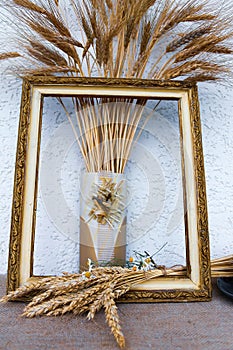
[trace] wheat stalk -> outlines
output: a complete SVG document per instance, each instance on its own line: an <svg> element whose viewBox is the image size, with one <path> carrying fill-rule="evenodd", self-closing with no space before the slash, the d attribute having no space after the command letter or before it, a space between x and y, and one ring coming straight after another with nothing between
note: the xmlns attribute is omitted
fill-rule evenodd
<svg viewBox="0 0 233 350"><path fill-rule="evenodd" d="M111 283L105 292L103 304L105 310L106 320L117 342L121 348L125 347L125 341L124 336L121 329L119 317L117 312L117 308L114 300L114 296L112 283Z"/></svg>
<svg viewBox="0 0 233 350"><path fill-rule="evenodd" d="M87 171L94 172L108 171L118 173L123 173L135 141L135 137L139 137L143 129L137 130L144 111L146 100L139 101L133 100L126 102L122 102L122 99L116 98L111 98L105 99L101 105L98 98L87 99L83 98L76 98L74 101L75 107L75 111L78 133L76 130L75 124L64 103L60 98L59 100L66 113L71 125L85 161Z"/></svg>
<svg viewBox="0 0 233 350"><path fill-rule="evenodd" d="M223 72L225 69L226 73L228 69L225 67L220 67L220 66L213 63L206 62L204 61L195 60L191 61L183 63L180 65L175 66L172 68L170 68L165 71L164 70L164 75L165 79L172 79L177 77L183 75L187 76L188 73L197 71L202 72L209 72L213 74L215 74L218 72Z"/></svg>
<svg viewBox="0 0 233 350"><path fill-rule="evenodd" d="M16 52L6 52L8 53L4 53L0 54L0 60L5 60L11 58L15 58L20 57L20 54Z"/></svg>

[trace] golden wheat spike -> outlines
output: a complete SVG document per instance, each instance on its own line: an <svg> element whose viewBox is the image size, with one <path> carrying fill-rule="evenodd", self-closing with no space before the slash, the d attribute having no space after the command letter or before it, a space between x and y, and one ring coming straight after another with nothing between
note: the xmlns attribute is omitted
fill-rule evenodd
<svg viewBox="0 0 233 350"><path fill-rule="evenodd" d="M20 54L16 52L8 52L4 53L1 53L0 56L0 60L5 60L11 58L15 58L20 57Z"/></svg>

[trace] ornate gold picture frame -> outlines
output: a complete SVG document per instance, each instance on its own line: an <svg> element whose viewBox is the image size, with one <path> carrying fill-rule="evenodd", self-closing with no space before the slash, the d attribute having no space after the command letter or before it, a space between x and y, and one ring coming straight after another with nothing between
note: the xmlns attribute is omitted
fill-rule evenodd
<svg viewBox="0 0 233 350"><path fill-rule="evenodd" d="M39 167L43 101L45 97L52 96L60 98L81 96L96 97L144 98L160 100L174 100L178 103L180 134L180 143L182 167L184 214L187 268L185 273L153 279L136 286L125 295L121 300L125 302L190 301L211 299L211 284L207 208L203 154L197 86L192 83L128 79L77 78L69 77L35 77L25 77L23 84L16 162L9 255L7 292L12 291L29 280L35 278L42 278L33 274L33 257L34 247Z"/></svg>

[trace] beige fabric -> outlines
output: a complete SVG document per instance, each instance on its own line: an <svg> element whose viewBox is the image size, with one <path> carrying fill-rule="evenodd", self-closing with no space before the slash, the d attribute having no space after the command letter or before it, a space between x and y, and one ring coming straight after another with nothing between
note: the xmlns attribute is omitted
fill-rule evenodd
<svg viewBox="0 0 233 350"><path fill-rule="evenodd" d="M224 296L214 287L213 301L205 303L172 303L150 304L119 304L119 314L126 340L126 350L229 350L233 349L233 339L232 335L233 323L233 302ZM0 350L7 350L119 350L106 324L103 312L97 315L94 321L89 321L83 316L66 315L61 317L42 317L34 319L27 319L20 317L25 304L16 302L5 304L0 304ZM5 293L5 276L0 276L0 296Z"/></svg>

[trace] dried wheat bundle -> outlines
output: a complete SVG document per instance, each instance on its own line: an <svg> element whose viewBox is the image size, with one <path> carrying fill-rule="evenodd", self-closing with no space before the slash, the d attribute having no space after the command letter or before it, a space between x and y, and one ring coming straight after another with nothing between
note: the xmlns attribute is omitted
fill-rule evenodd
<svg viewBox="0 0 233 350"><path fill-rule="evenodd" d="M30 318L43 315L52 316L56 316L71 312L77 315L86 313L89 320L93 319L96 313L103 308L105 311L106 320L116 340L120 347L125 347L125 341L117 311L116 301L134 286L147 280L152 279L166 275L178 275L185 276L187 269L183 266L176 266L168 269L163 266L148 271L142 270L136 270L114 266L112 267L97 267L85 272L81 274L70 274L66 273L62 276L56 276L43 278L38 280L36 279L3 297L0 301L3 302L14 301L20 299L30 300L30 303L25 307L23 315ZM211 277L232 276L233 272L233 255L217 259L211 260Z"/></svg>
<svg viewBox="0 0 233 350"><path fill-rule="evenodd" d="M87 172L100 172L104 171L116 173L123 173L130 155L132 149L135 143L138 139L142 131L144 126L157 107L159 103L155 104L154 108L149 110L146 106L146 100L142 99L132 99L110 98L98 99L100 98L79 98L73 99L75 114L75 119L74 121L63 99L59 98L58 99L66 113L68 119L72 127L76 139L84 159Z"/></svg>
<svg viewBox="0 0 233 350"><path fill-rule="evenodd" d="M62 315L68 312L72 312L76 315L86 313L89 320L94 318L96 312L103 308L105 312L106 320L116 340L120 347L125 347L125 341L117 311L116 301L133 286L144 281L164 275L175 274L182 272L184 268L182 266L168 269L163 268L159 268L149 271L132 271L131 269L119 267L98 267L94 268L90 271L83 272L82 274L66 274L56 277L47 277L39 280L31 282L2 298L1 302L13 301L22 298L32 298L30 303L26 306L23 315L27 317L33 317L42 315L53 316Z"/></svg>
<svg viewBox="0 0 233 350"><path fill-rule="evenodd" d="M222 258L219 258L211 260L211 276L214 277L232 277L233 275L233 255L229 255Z"/></svg>
<svg viewBox="0 0 233 350"><path fill-rule="evenodd" d="M0 14L11 27L15 29L15 39L12 43L13 48L7 52L16 52L21 58L17 72L36 74L61 74L81 76L120 77L163 79L187 79L193 81L209 81L226 77L230 71L229 61L227 57L231 58L232 50L230 41L232 37L232 16L231 1L170 0L72 0L62 3L57 0L3 0L0 9Z"/></svg>

